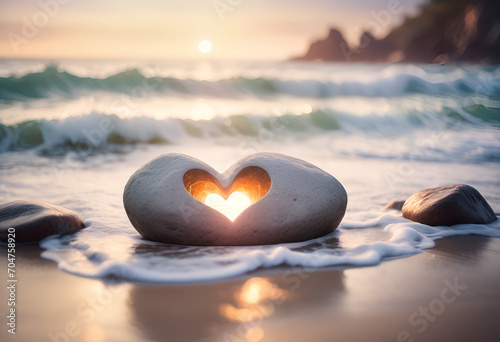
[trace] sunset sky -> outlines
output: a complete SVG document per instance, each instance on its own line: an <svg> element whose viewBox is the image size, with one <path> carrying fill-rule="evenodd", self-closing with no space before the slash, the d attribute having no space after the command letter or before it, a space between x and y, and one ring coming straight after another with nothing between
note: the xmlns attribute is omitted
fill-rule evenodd
<svg viewBox="0 0 500 342"><path fill-rule="evenodd" d="M346 1L324 0L163 0L17 0L0 2L0 57L9 58L154 58L187 59L209 58L216 59L285 59L305 52L311 40L325 37L330 26L340 28L348 41L354 42L369 22L377 22L375 36L382 36L392 27L400 23L404 15L414 14L422 0L354 0ZM210 53L202 54L198 49L199 41L209 40L214 45ZM389 17L378 14L387 12L390 6L399 10Z"/></svg>

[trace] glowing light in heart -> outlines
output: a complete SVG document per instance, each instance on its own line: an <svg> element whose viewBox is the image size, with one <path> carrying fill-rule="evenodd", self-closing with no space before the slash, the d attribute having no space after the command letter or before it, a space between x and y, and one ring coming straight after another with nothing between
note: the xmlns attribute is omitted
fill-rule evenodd
<svg viewBox="0 0 500 342"><path fill-rule="evenodd" d="M244 193L240 192L234 192L227 198L229 199L225 200L219 195L214 193L207 195L205 200L205 204L227 216L233 222L245 209L251 205L251 201Z"/></svg>

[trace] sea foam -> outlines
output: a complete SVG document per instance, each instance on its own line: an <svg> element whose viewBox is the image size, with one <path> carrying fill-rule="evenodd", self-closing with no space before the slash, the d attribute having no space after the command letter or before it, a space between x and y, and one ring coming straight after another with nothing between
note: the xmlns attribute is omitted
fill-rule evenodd
<svg viewBox="0 0 500 342"><path fill-rule="evenodd" d="M500 220L486 225L458 225L450 227L432 227L406 220L401 217L388 214L362 221L346 221L334 232L321 238L302 242L274 245L239 247L201 247L173 245L153 242L142 239L132 231L118 235L109 230L96 236L92 231L99 229L98 224L93 224L82 232L72 237L48 237L40 243L45 250L42 257L55 261L62 270L81 276L101 279L115 277L128 281L176 283L214 281L245 274L258 269L279 266L295 266L307 268L317 268L340 265L345 266L372 266L388 259L405 257L420 253L424 250L435 246L434 240L447 236L474 234L493 237L500 237ZM361 239L355 230L362 230Z"/></svg>

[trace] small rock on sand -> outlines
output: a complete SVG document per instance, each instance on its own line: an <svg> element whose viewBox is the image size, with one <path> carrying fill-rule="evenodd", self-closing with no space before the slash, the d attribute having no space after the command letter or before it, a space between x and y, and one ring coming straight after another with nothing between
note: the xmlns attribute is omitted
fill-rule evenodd
<svg viewBox="0 0 500 342"><path fill-rule="evenodd" d="M450 226L458 224L486 224L497 220L496 216L491 207L480 193L472 186L460 184L455 184L423 190L416 193L406 200L402 208L402 214L404 218L417 222L432 226Z"/></svg>
<svg viewBox="0 0 500 342"><path fill-rule="evenodd" d="M74 212L63 207L46 202L33 200L19 200L0 204L0 242L8 242L9 228L15 228L15 243L36 242L50 235L57 234L71 234L85 227L80 217Z"/></svg>
<svg viewBox="0 0 500 342"><path fill-rule="evenodd" d="M390 202L390 203L386 205L385 209L393 209L401 211L403 206L405 202L404 200L400 201L396 201Z"/></svg>

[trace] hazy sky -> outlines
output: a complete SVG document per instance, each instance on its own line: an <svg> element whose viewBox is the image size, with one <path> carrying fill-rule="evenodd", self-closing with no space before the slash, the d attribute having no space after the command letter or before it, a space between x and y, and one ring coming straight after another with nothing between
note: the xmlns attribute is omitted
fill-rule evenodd
<svg viewBox="0 0 500 342"><path fill-rule="evenodd" d="M283 59L305 52L311 40L325 37L330 26L340 28L348 41L355 42L361 31L367 27L375 28L375 35L382 36L392 27L400 23L404 15L415 13L417 7L424 0L351 0L347 1L323 0L114 0L1 0L0 5L0 57L27 58L172 58ZM205 55L198 51L198 43L205 39L213 43L212 51Z"/></svg>

